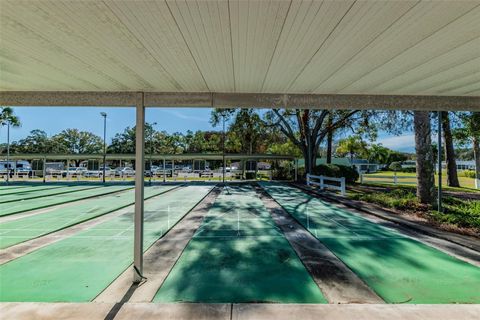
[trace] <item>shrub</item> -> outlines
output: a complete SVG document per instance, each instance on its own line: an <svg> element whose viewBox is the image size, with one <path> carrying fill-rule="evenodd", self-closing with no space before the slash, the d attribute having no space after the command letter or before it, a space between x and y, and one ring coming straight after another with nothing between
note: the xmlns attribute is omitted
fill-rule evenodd
<svg viewBox="0 0 480 320"><path fill-rule="evenodd" d="M472 178L475 179L476 177L475 171L471 170L466 170L462 172L462 175L468 178Z"/></svg>
<svg viewBox="0 0 480 320"><path fill-rule="evenodd" d="M330 177L335 177L339 178L341 177L345 177L347 183L353 183L359 179L359 175L355 168L347 166L342 165L328 164L324 164L316 166L313 170L314 175L322 175Z"/></svg>
<svg viewBox="0 0 480 320"><path fill-rule="evenodd" d="M406 167L408 168L403 168L402 167L401 172L410 173L416 173L416 168L414 167Z"/></svg>
<svg viewBox="0 0 480 320"><path fill-rule="evenodd" d="M389 169L395 171L401 171L402 169L402 167L401 162L393 162L389 165Z"/></svg>
<svg viewBox="0 0 480 320"><path fill-rule="evenodd" d="M251 180L256 178L255 173L256 172L247 172L245 173L245 177L247 180Z"/></svg>

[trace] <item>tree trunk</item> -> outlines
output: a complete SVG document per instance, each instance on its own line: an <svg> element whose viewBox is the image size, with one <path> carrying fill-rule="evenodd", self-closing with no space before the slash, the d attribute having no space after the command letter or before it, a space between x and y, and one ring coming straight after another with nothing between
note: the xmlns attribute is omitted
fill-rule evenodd
<svg viewBox="0 0 480 320"><path fill-rule="evenodd" d="M442 123L444 135L445 147L445 156L447 172L447 185L451 187L460 187L457 172L456 162L453 141L450 124L449 116L448 112L442 112Z"/></svg>
<svg viewBox="0 0 480 320"><path fill-rule="evenodd" d="M480 141L475 136L473 139L473 146L475 163L476 175L476 181L475 185L477 189L480 189Z"/></svg>
<svg viewBox="0 0 480 320"><path fill-rule="evenodd" d="M333 129L329 129L327 135L327 149L326 162L327 164L331 164L332 160L332 153L333 135ZM332 115L330 114L328 118L327 128L332 126Z"/></svg>
<svg viewBox="0 0 480 320"><path fill-rule="evenodd" d="M417 174L417 196L420 203L427 204L433 204L435 200L434 162L433 153L431 142L431 133L430 116L429 112L423 111L414 111L414 118L415 141Z"/></svg>

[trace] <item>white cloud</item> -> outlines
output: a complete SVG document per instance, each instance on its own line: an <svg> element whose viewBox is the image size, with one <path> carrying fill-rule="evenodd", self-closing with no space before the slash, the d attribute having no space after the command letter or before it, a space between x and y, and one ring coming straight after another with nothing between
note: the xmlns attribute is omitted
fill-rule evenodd
<svg viewBox="0 0 480 320"><path fill-rule="evenodd" d="M401 151L413 151L415 147L415 138L414 134L407 134L409 135L394 136L390 137L386 137L377 139L377 143L381 143L384 146L391 149Z"/></svg>

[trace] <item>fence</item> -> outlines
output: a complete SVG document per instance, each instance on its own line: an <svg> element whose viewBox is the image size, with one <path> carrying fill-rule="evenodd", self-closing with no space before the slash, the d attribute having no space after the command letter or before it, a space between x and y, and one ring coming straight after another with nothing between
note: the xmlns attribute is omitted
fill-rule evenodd
<svg viewBox="0 0 480 320"><path fill-rule="evenodd" d="M346 195L346 184L345 177L337 178L322 176L317 176L309 174L307 174L307 185L314 185L319 186L322 190L326 188L338 190L340 191L342 195ZM330 181L339 182L340 184L341 185L330 184L326 184L325 181Z"/></svg>
<svg viewBox="0 0 480 320"><path fill-rule="evenodd" d="M369 175L361 174L360 177L360 182L361 184L368 183L378 183L395 184L393 185L402 184L415 184L416 182L416 176L412 176L382 175Z"/></svg>

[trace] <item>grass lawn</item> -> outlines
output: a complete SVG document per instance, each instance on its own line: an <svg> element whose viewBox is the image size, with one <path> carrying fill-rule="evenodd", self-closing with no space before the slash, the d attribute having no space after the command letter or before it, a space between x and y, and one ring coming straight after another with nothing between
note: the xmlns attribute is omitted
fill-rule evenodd
<svg viewBox="0 0 480 320"><path fill-rule="evenodd" d="M393 184L393 178L395 174L393 171L382 171L377 173L367 174L363 174L364 183L372 183L389 184ZM398 182L399 185L416 185L416 175L413 173L397 172ZM461 187L471 189L471 190L460 189L456 188L457 190L466 191L475 191L475 182L473 178L464 177L459 175L459 182ZM445 173L442 176L442 186L447 186L447 179ZM435 177L436 181L436 185L438 182L438 174Z"/></svg>
<svg viewBox="0 0 480 320"><path fill-rule="evenodd" d="M376 185L374 190L366 186L353 187L347 194L349 198L377 204L386 208L391 208L399 210L405 213L413 214L421 217L445 229L463 232L470 234L480 234L480 200L466 199L450 196L444 196L443 200L444 208L444 212L439 212L428 206L423 205L419 203L416 197L416 188L413 184L408 186L402 185L395 186L391 185ZM462 190L464 188L449 188L455 191Z"/></svg>

